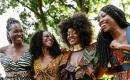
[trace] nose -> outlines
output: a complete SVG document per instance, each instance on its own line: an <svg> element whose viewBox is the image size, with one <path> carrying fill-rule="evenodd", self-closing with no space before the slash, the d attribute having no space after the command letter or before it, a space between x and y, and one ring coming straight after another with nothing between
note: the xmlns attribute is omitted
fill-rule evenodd
<svg viewBox="0 0 130 80"><path fill-rule="evenodd" d="M69 34L68 37L72 37L73 35L74 34Z"/></svg>
<svg viewBox="0 0 130 80"><path fill-rule="evenodd" d="M16 35L22 35L24 33L20 32L17 32Z"/></svg>
<svg viewBox="0 0 130 80"><path fill-rule="evenodd" d="M103 18L101 17L99 17L98 21L99 23L99 25L100 27L103 22Z"/></svg>

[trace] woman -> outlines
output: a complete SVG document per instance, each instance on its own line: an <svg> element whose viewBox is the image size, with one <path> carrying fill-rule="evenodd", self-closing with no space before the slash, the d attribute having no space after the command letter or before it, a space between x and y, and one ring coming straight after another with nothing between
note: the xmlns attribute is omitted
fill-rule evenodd
<svg viewBox="0 0 130 80"><path fill-rule="evenodd" d="M29 54L28 49L29 51L29 46L25 43L23 41L24 33L23 28L18 20L17 20L13 18L9 18L7 22L7 27L6 25L7 31L7 36L10 42L10 44L8 46L0 48L0 61L2 65L3 66L5 71L6 77L4 78L1 77L0 79L5 80L31 80L32 78L31 70L32 62L32 56L33 55Z"/></svg>
<svg viewBox="0 0 130 80"><path fill-rule="evenodd" d="M130 78L130 53L130 36L128 34L130 30L128 30L129 23L126 20L124 12L120 9L112 5L106 5L108 6L104 6L99 13L99 24L101 28L101 32L99 34L97 42L97 52L99 55L99 62L102 67L104 67L106 74L109 74L114 75L113 79L116 80L129 80ZM99 77L103 76L99 73L101 75L97 76Z"/></svg>
<svg viewBox="0 0 130 80"><path fill-rule="evenodd" d="M34 56L34 70L35 74L34 78L37 80L58 80L57 72L58 68L58 66L60 62L62 56L60 55L61 53L59 46L59 45L54 37L50 32L41 30L41 31L36 32L33 36L31 40L30 47L30 51Z"/></svg>
<svg viewBox="0 0 130 80"><path fill-rule="evenodd" d="M61 31L62 37L64 41L68 46L71 49L68 51L68 55L67 53L65 54L64 55L61 61L60 67L59 68L59 72L60 80L93 80L95 79L94 74L94 70L93 65L95 54L95 44L91 44L92 38L92 28L91 24L85 14L81 13L78 13L66 20L61 22L59 25Z"/></svg>

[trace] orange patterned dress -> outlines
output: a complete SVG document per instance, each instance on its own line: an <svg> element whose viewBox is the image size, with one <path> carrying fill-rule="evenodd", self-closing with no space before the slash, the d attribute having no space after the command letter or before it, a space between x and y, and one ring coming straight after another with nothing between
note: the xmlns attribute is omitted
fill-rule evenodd
<svg viewBox="0 0 130 80"><path fill-rule="evenodd" d="M58 80L58 71L57 73L58 69L58 66L63 55L61 55L51 61L47 66L46 68L42 69L40 62L40 60L39 59L34 61L34 65L35 77L34 75L35 79L37 76L38 80Z"/></svg>

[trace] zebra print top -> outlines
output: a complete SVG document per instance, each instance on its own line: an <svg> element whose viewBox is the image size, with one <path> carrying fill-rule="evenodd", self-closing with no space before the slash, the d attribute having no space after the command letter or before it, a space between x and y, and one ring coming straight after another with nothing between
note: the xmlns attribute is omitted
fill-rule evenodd
<svg viewBox="0 0 130 80"><path fill-rule="evenodd" d="M16 61L15 61L10 58L5 54L4 53L0 53L0 61L2 65L4 68L5 72L13 72L11 71L16 72L23 71L27 71L31 72L32 66L32 55L27 51ZM16 77L10 77L0 78L0 80L32 80L32 76L28 77L18 76L14 76Z"/></svg>

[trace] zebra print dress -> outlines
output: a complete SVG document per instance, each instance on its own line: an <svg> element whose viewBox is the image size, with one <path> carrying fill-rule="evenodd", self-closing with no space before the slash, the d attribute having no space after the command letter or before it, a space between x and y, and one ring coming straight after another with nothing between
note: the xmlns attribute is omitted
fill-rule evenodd
<svg viewBox="0 0 130 80"><path fill-rule="evenodd" d="M6 73L14 71L12 72L18 72L23 71L30 72L31 74L32 64L32 55L27 51L16 61L14 61L5 54L4 53L0 53L0 61L2 65L3 66ZM9 77L6 76L5 78L0 77L0 80L32 80L32 77L34 76L27 76L25 77L21 75L17 76Z"/></svg>

